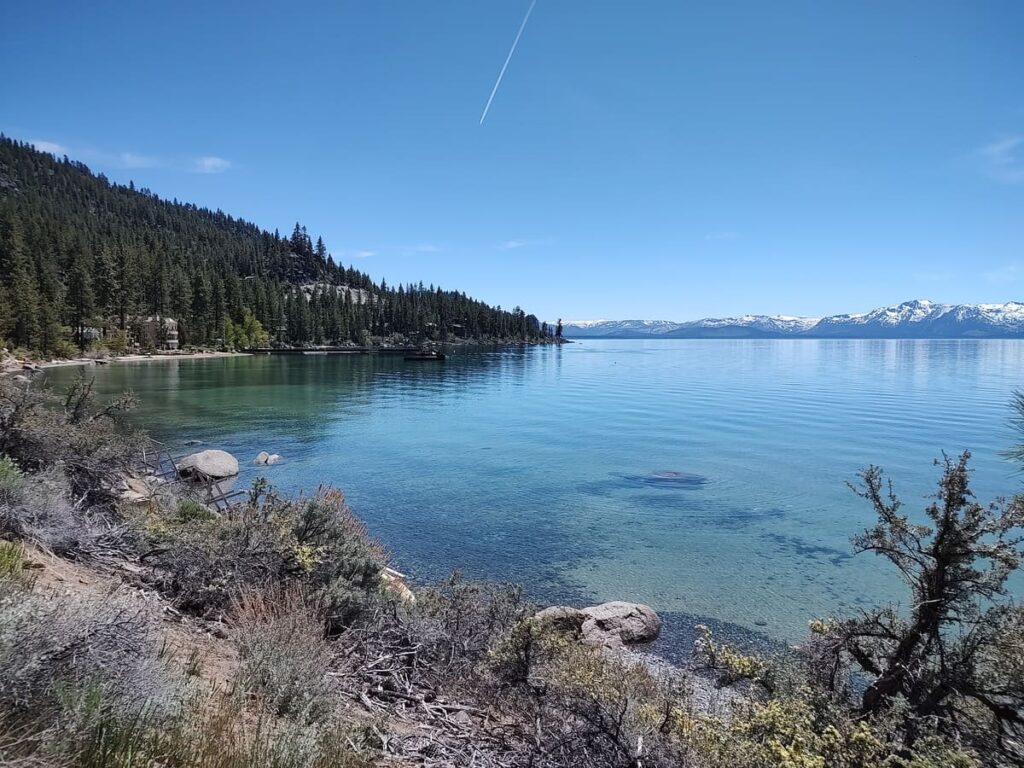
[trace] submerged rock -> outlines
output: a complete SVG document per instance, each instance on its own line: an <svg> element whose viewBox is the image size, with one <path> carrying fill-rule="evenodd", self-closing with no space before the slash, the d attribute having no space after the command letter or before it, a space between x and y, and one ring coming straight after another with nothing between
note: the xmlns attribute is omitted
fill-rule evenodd
<svg viewBox="0 0 1024 768"><path fill-rule="evenodd" d="M258 465L270 465L278 462L283 458L277 454L271 454L265 451L261 451L253 462Z"/></svg>
<svg viewBox="0 0 1024 768"><path fill-rule="evenodd" d="M701 475L670 470L663 470L638 478L643 484L662 488L694 489L701 487L708 482L707 478Z"/></svg>
<svg viewBox="0 0 1024 768"><path fill-rule="evenodd" d="M231 477L239 473L239 465L237 459L229 453L222 450L212 449L191 454L178 462L179 475L191 477L202 477L216 479Z"/></svg>

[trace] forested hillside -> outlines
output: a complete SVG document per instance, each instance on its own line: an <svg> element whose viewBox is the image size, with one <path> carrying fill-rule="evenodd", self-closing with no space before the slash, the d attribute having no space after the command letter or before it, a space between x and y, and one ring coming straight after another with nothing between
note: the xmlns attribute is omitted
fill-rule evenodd
<svg viewBox="0 0 1024 768"><path fill-rule="evenodd" d="M543 331L536 318L517 308L507 312L459 293L421 284L391 287L333 259L320 237L315 241L299 223L288 238L224 213L164 199L149 190L115 184L78 162L37 151L30 145L0 135L0 339L14 346L50 354L65 352L72 343L124 344L134 319L158 315L177 319L180 345L239 347L270 340L295 345L363 342L399 334L412 340L462 337L536 341Z"/></svg>

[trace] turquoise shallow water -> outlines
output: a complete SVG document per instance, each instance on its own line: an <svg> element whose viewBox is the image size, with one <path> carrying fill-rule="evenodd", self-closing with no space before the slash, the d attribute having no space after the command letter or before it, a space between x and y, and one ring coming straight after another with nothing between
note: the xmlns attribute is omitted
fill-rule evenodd
<svg viewBox="0 0 1024 768"><path fill-rule="evenodd" d="M232 451L246 464L261 450L281 453L287 460L269 468L244 467L241 483L260 473L289 492L326 482L343 488L352 506L392 551L397 568L425 581L459 568L475 577L520 581L537 600L637 600L649 603L669 619L662 650L670 654L683 648L694 620L710 620L727 634L791 641L803 635L808 618L899 597L895 572L870 555L850 556L849 537L872 521L870 511L844 485L870 462L884 466L913 511L921 509L937 475L931 463L942 452L974 451L975 487L982 499L1019 490L1023 479L999 455L1016 437L1009 425L1009 398L1024 374L1024 343L1009 341L588 341L559 348L524 348L457 354L444 363L413 363L386 356L243 357L211 360L120 364L88 371L103 393L134 389L143 402L135 416L157 436L184 452L187 439ZM56 368L47 377L61 385L77 374ZM681 478L649 477L663 471L687 473ZM1013 590L1024 596L1024 581L1016 579Z"/></svg>

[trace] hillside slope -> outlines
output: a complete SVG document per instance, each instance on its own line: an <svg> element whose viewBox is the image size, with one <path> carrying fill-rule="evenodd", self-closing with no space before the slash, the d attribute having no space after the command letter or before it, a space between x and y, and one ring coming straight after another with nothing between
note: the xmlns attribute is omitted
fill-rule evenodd
<svg viewBox="0 0 1024 768"><path fill-rule="evenodd" d="M440 340L453 336L535 341L540 335L540 323L522 310L504 311L456 292L418 285L390 287L357 270L337 264L320 238L314 240L299 223L288 238L224 213L161 198L149 190L115 184L79 163L35 150L31 145L0 136L0 337L16 346L54 353L69 344L129 329L133 318L160 315L177 319L181 345L242 346L264 330L277 340L295 345L356 342L393 334Z"/></svg>

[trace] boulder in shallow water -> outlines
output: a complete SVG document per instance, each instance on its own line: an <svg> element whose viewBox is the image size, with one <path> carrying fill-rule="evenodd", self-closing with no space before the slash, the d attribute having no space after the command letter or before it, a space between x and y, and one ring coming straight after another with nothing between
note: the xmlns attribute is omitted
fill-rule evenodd
<svg viewBox="0 0 1024 768"><path fill-rule="evenodd" d="M662 622L653 609L646 605L619 601L614 601L582 609L585 618L581 629L585 643L596 646L613 648L628 644L651 642L659 636Z"/></svg>
<svg viewBox="0 0 1024 768"><path fill-rule="evenodd" d="M282 457L277 454L271 454L265 451L261 451L253 462L258 465L267 465L274 464L281 461Z"/></svg>
<svg viewBox="0 0 1024 768"><path fill-rule="evenodd" d="M229 453L222 450L212 449L191 454L177 463L179 473L183 476L216 479L231 477L237 475L239 471L239 465L237 459Z"/></svg>

